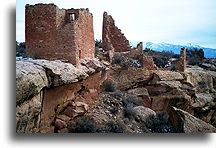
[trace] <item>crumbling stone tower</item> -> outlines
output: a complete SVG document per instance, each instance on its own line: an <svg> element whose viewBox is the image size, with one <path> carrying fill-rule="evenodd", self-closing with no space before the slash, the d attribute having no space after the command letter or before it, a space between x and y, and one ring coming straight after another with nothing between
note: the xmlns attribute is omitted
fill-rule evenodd
<svg viewBox="0 0 216 148"><path fill-rule="evenodd" d="M137 49L142 51L143 49L143 43L141 42L137 44Z"/></svg>
<svg viewBox="0 0 216 148"><path fill-rule="evenodd" d="M129 42L121 31L118 27L115 26L115 22L112 17L112 16L107 14L107 12L104 12L103 17L103 22L102 39L102 46L105 51L113 50L111 51L116 52L123 52L130 51L131 49Z"/></svg>
<svg viewBox="0 0 216 148"><path fill-rule="evenodd" d="M180 53L179 67L179 71L184 72L186 68L186 49L185 48L181 48Z"/></svg>
<svg viewBox="0 0 216 148"><path fill-rule="evenodd" d="M88 9L59 9L56 5L52 4L44 4L28 5L27 3L25 11L25 24L26 30L25 28L26 39L27 55L33 57L52 60L56 60L57 59L66 61L71 63L77 66L80 63L80 59L87 57L94 58L94 52L95 46L94 42L93 21L93 17L91 13L90 13Z"/></svg>

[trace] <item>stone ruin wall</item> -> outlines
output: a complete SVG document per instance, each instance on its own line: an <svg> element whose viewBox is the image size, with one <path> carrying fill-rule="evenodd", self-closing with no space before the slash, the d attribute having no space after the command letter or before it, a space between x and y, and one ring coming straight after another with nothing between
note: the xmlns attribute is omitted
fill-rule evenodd
<svg viewBox="0 0 216 148"><path fill-rule="evenodd" d="M121 31L116 25L115 27L115 22L112 17L112 16L107 14L107 12L104 12L103 17L103 23L102 40L102 46L105 51L113 50L113 52L123 52L130 51L131 49L129 42Z"/></svg>
<svg viewBox="0 0 216 148"><path fill-rule="evenodd" d="M108 52L108 60L111 62L113 55L118 52L128 52L130 53L126 54L130 58L139 60L142 67L144 67L150 70L156 70L157 68L157 67L154 63L152 58L148 56L144 55L144 54L142 50L143 46L141 41L139 44L138 44L136 49L132 49L130 46L129 42L119 28L115 26L115 22L111 15L108 15L107 12L104 12L103 17L103 22L102 41L102 46L104 50Z"/></svg>
<svg viewBox="0 0 216 148"><path fill-rule="evenodd" d="M138 42L136 49L137 47L137 49L142 51L143 49L143 43L141 41L139 44Z"/></svg>
<svg viewBox="0 0 216 148"><path fill-rule="evenodd" d="M141 66L144 67L149 70L157 70L158 68L154 63L153 58L150 56L145 55L143 52L143 44L142 42L138 43L136 49L134 49L141 53L138 54L140 54L139 59Z"/></svg>
<svg viewBox="0 0 216 148"><path fill-rule="evenodd" d="M46 59L51 60L55 60L57 59L69 62L77 66L81 58L87 57L94 58L94 47L95 49L94 40L93 21L93 17L91 13L86 9L59 9L56 5L52 4L37 4L35 5L26 5L25 15L26 35L26 39L27 55L31 57Z"/></svg>
<svg viewBox="0 0 216 148"><path fill-rule="evenodd" d="M180 53L179 66L179 71L184 72L186 68L186 49L185 48L181 48Z"/></svg>

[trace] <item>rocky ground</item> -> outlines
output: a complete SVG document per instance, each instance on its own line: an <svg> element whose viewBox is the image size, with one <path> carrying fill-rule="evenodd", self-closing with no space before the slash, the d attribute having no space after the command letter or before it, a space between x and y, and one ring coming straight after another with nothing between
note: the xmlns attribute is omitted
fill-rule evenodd
<svg viewBox="0 0 216 148"><path fill-rule="evenodd" d="M170 133L175 132L180 133L215 132L215 75L214 71L207 70L203 68L189 66L185 72L180 72L164 70L150 70L133 66L125 67L121 65L117 64L110 65L109 63L95 59L84 59L80 67L74 67L72 64L64 63L60 61L34 60L27 60L17 61L16 66L16 82L17 106L16 119L17 133L50 133L54 132L61 133L87 132L114 133Z"/></svg>
<svg viewBox="0 0 216 148"><path fill-rule="evenodd" d="M79 130L80 126L83 129L88 128L88 124L83 125L80 123L87 122L91 125L94 125L95 130L89 132L124 132L134 133L153 132L160 133L181 132L179 133L215 132L215 129L213 125L215 125L215 106L213 82L208 73L200 72L189 70L183 73L167 71L147 71L143 69L135 68L130 68L126 70L119 69L115 67L112 70L108 83L103 86L106 90L101 93L97 104L93 105L87 112L84 117L79 117L83 120L78 119L77 123L69 124L69 132L84 132Z"/></svg>

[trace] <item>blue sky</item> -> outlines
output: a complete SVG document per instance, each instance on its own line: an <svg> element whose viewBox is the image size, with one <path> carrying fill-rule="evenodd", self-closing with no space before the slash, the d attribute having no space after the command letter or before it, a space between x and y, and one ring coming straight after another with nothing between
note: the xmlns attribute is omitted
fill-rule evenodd
<svg viewBox="0 0 216 148"><path fill-rule="evenodd" d="M54 3L60 8L89 8L91 13L93 13L94 21L94 29L95 39L101 39L102 33L102 18L104 10L113 16L116 24L122 31L124 33L128 40L132 41L155 42L155 43L164 42L176 44L184 44L188 43L197 44L205 47L216 48L216 0L129 0L67 0L17 0L16 19L16 41L25 41L25 28L24 24L25 18L24 19L25 7L26 4L46 3Z"/></svg>

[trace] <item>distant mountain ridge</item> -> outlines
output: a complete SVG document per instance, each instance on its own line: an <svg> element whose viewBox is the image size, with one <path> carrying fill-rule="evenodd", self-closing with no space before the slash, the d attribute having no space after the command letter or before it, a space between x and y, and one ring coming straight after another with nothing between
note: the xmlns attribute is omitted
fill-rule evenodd
<svg viewBox="0 0 216 148"><path fill-rule="evenodd" d="M199 49L203 49L204 53L204 56L207 58L215 58L216 56L216 49L203 47L189 43L184 45L178 45L166 43L158 43L158 44L150 42L144 42L143 45L143 49L148 48L149 48L156 51L171 51L176 54L179 54L180 50L180 48L183 48L184 47L188 49L198 48ZM132 47L136 47L136 46L138 42L130 42L130 44Z"/></svg>

